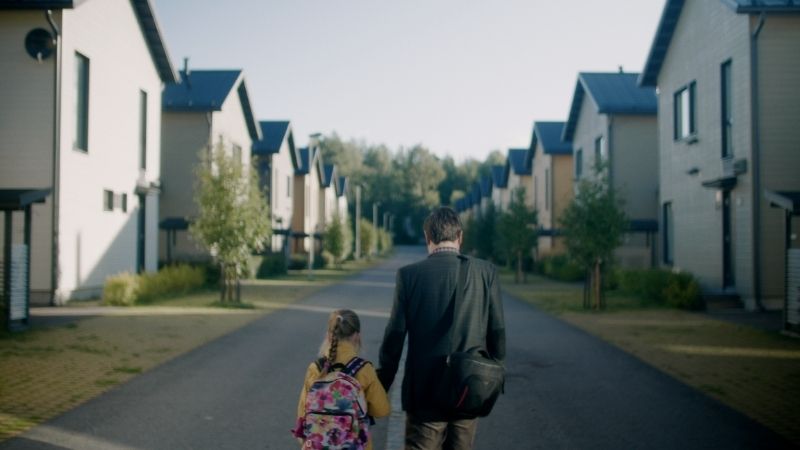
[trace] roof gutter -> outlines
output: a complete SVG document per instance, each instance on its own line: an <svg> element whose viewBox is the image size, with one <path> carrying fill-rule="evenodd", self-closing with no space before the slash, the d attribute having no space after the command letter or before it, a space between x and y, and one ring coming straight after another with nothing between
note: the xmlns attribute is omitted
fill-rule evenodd
<svg viewBox="0 0 800 450"><path fill-rule="evenodd" d="M756 28L751 35L750 48L751 59L750 63L751 77L750 83L751 97L751 124L752 134L751 139L753 174L752 192L753 212L753 222L752 226L753 232L753 287L756 310L762 311L765 309L762 302L761 249L761 195L759 195L761 188L760 143L759 99L758 82L758 38L765 24L766 15L761 11Z"/></svg>
<svg viewBox="0 0 800 450"><path fill-rule="evenodd" d="M54 307L58 302L57 298L59 277L59 210L60 184L60 146L61 124L61 106L60 102L61 94L62 55L61 34L59 29L53 18L52 10L48 9L45 13L45 18L53 31L56 48L54 65L53 124L53 150L52 173L52 220L51 243L51 283L50 304Z"/></svg>

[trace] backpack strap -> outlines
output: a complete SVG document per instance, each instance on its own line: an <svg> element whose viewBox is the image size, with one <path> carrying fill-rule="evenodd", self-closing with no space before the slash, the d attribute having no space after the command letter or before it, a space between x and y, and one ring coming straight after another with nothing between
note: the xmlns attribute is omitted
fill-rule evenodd
<svg viewBox="0 0 800 450"><path fill-rule="evenodd" d="M353 357L342 370L342 372L350 376L355 377L359 370L365 366L369 362L359 357Z"/></svg>

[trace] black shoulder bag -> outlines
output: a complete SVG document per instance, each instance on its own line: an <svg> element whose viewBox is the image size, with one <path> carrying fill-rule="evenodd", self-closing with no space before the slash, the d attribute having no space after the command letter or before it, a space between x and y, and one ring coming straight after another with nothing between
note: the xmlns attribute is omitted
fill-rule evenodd
<svg viewBox="0 0 800 450"><path fill-rule="evenodd" d="M503 365L489 356L488 352L483 347L474 347L462 352L453 352L446 357L442 377L437 394L438 404L444 411L458 418L485 417L490 413L497 399L504 388L504 375L505 371ZM458 310L464 301L464 288L462 284L467 278L467 262L459 255L459 273L456 284L455 301L453 309L453 323L449 332L452 352L452 337Z"/></svg>

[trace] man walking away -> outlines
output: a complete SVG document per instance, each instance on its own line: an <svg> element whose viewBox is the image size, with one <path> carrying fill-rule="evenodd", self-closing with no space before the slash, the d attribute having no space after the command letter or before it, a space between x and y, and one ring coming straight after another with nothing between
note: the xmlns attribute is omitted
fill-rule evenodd
<svg viewBox="0 0 800 450"><path fill-rule="evenodd" d="M426 259L398 269L393 307L380 350L378 376L387 391L394 380L402 353L406 334L409 338L404 377L402 384L402 406L406 414L406 450L431 450L435 449L462 450L472 448L477 426L477 418L456 417L436 406L436 394L444 369L444 361L451 352L462 351L478 346L486 349L490 356L501 362L505 356L505 332L499 281L495 266L487 261L461 255L462 231L458 215L451 208L441 207L433 210L426 220L423 227L429 255ZM455 309L456 288L464 289L463 302ZM461 264L467 264L466 279L458 281Z"/></svg>

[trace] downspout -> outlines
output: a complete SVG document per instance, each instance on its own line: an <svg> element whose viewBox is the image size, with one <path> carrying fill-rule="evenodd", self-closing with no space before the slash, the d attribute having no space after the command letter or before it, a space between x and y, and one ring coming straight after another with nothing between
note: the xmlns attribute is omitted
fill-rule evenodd
<svg viewBox="0 0 800 450"><path fill-rule="evenodd" d="M60 169L60 149L61 115L60 107L62 50L60 31L52 16L52 10L45 11L45 17L53 32L56 48L54 66L53 128L52 205L51 276L51 286L50 305L54 307L57 303L56 299L59 274L59 221Z"/></svg>
<svg viewBox="0 0 800 450"><path fill-rule="evenodd" d="M761 269L761 194L760 137L758 82L758 38L765 23L765 13L761 12L755 31L751 35L750 49L751 57L750 66L751 74L751 115L752 143L753 189L752 193L753 209L753 286L755 305L757 310L764 311L761 295L762 282Z"/></svg>

